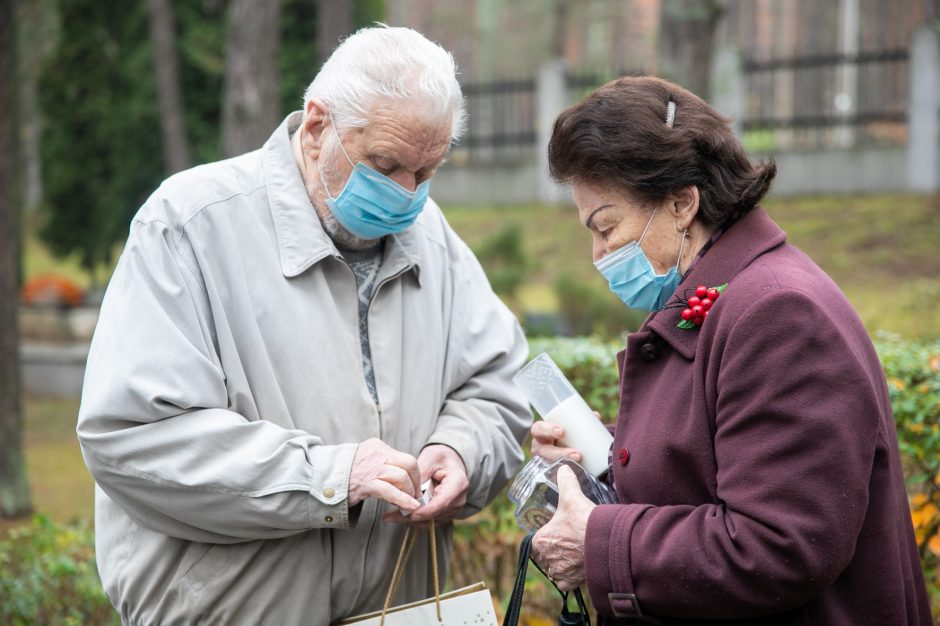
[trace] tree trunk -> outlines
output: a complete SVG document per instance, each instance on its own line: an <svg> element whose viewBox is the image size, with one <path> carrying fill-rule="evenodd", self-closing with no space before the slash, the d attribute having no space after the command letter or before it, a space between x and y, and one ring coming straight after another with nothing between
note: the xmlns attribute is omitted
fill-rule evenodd
<svg viewBox="0 0 940 626"><path fill-rule="evenodd" d="M156 74L156 83L160 114L162 145L165 169L169 175L190 167L189 147L186 139L183 104L179 77L173 9L170 0L149 0L149 19L152 55Z"/></svg>
<svg viewBox="0 0 940 626"><path fill-rule="evenodd" d="M237 155L260 147L278 123L280 115L279 72L278 61L280 42L280 0L231 0L228 9L226 44L226 63L223 90L222 117L222 152L227 157Z"/></svg>
<svg viewBox="0 0 940 626"><path fill-rule="evenodd" d="M317 45L318 59L320 66L326 61L343 38L350 34L352 27L352 0L317 0Z"/></svg>
<svg viewBox="0 0 940 626"><path fill-rule="evenodd" d="M19 128L17 123L16 28L15 21L17 13L16 0L0 0L0 517L8 518L26 515L31 509L23 449L23 425L20 389L19 346L17 310L18 299L19 233L19 169L17 143Z"/></svg>
<svg viewBox="0 0 940 626"><path fill-rule="evenodd" d="M659 72L665 77L679 84L705 99L710 98L709 89L710 69L715 35L719 21L725 11L721 0L663 0L661 6L661 16L659 32L659 51L660 57Z"/></svg>

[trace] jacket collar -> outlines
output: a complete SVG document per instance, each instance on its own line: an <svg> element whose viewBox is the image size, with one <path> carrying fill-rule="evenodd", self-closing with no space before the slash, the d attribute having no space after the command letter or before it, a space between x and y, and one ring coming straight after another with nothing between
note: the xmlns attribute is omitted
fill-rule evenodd
<svg viewBox="0 0 940 626"><path fill-rule="evenodd" d="M697 285L715 286L731 282L733 278L762 254L783 244L786 240L786 235L761 207L756 207L742 217L723 233L680 284L676 294L681 294ZM681 308L673 307L657 312L648 319L645 325L656 333L687 359L694 358L700 331L680 329L676 326L681 319ZM675 301L675 295L669 302Z"/></svg>
<svg viewBox="0 0 940 626"><path fill-rule="evenodd" d="M267 193L275 230L282 272L285 277L291 278L299 275L326 257L343 258L334 243L324 230L307 194L302 177L292 152L290 141L291 134L300 126L303 112L295 111L286 117L262 147L261 154L267 188ZM381 273L392 275L411 269L420 281L420 246L413 226L401 233L388 237Z"/></svg>

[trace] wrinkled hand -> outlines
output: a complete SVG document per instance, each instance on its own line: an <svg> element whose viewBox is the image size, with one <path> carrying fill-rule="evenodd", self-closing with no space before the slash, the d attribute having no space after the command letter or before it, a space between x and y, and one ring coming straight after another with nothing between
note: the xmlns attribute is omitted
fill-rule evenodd
<svg viewBox="0 0 940 626"><path fill-rule="evenodd" d="M424 447L417 459L421 481L431 480L431 498L429 503L412 512L409 517L403 517L399 511L390 511L383 516L384 520L392 522L406 522L416 524L426 522L431 519L444 522L453 520L466 503L469 481L463 461L456 451L448 446L440 444L432 444Z"/></svg>
<svg viewBox="0 0 940 626"><path fill-rule="evenodd" d="M378 498L405 510L414 511L420 507L415 497L421 485L419 467L416 459L411 455L394 449L381 440L374 438L359 443L351 468L348 487L348 504L351 508L368 497Z"/></svg>
<svg viewBox="0 0 940 626"><path fill-rule="evenodd" d="M558 472L559 502L557 510L551 520L536 533L532 545L534 558L546 573L554 579L557 586L563 591L569 591L581 586L586 577L585 568L585 540L587 523L590 513L596 505L583 495L576 477L572 470L566 466L562 466Z"/></svg>
<svg viewBox="0 0 940 626"><path fill-rule="evenodd" d="M550 462L566 457L580 463L582 459L581 453L576 449L560 446L560 441L564 436L565 432L562 426L549 422L538 420L533 423L530 430L532 437L532 454L543 458Z"/></svg>

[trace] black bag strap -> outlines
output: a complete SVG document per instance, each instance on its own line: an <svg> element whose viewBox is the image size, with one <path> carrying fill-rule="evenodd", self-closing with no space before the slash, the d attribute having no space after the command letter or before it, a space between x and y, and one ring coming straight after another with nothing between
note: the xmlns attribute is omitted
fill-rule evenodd
<svg viewBox="0 0 940 626"><path fill-rule="evenodd" d="M517 626L522 606L526 576L531 553L531 546L535 531L525 536L521 544L516 579L502 626ZM578 612L570 612L567 605L568 593L560 590L557 586L533 560L533 564L553 585L562 597L563 604L559 619L559 626L591 626L590 617L580 589L575 589L573 593L578 607Z"/></svg>

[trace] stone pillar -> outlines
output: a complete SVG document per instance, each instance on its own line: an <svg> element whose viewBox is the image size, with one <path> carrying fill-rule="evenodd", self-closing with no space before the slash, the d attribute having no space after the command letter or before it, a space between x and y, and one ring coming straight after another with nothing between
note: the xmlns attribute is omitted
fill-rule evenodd
<svg viewBox="0 0 940 626"><path fill-rule="evenodd" d="M940 33L929 27L922 27L914 35L910 51L909 65L910 79L910 93L908 109L907 180L909 190L928 194L940 191Z"/></svg>
<svg viewBox="0 0 940 626"><path fill-rule="evenodd" d="M553 182L549 175L547 149L555 119L567 107L567 96L566 65L563 59L555 59L542 66L537 75L536 94L536 120L537 150L536 161L538 169L538 197L541 202L552 203L560 203L568 199L568 192Z"/></svg>
<svg viewBox="0 0 940 626"><path fill-rule="evenodd" d="M743 141L743 122L746 112L745 80L744 76L741 56L735 49L728 47L721 47L716 50L712 60L710 76L710 104L721 114L732 119L732 130L739 139Z"/></svg>

